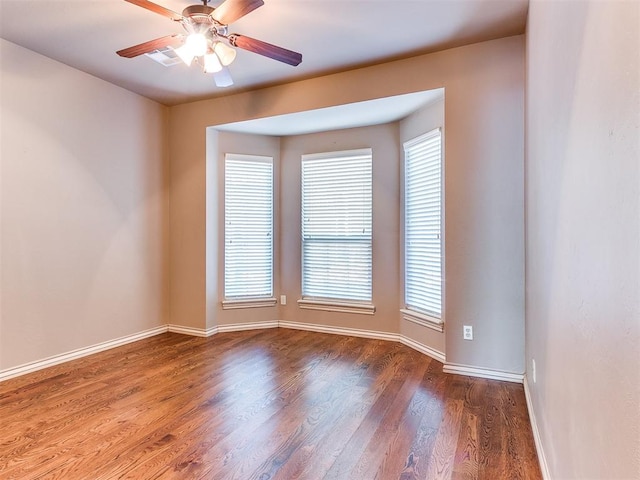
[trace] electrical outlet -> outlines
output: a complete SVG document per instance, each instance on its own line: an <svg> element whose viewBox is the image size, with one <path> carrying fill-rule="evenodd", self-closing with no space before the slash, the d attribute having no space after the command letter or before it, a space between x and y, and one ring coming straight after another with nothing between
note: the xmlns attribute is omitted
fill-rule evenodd
<svg viewBox="0 0 640 480"><path fill-rule="evenodd" d="M535 384L537 380L536 371L536 364L535 359L533 359L531 360L532 366L532 379L534 384Z"/></svg>
<svg viewBox="0 0 640 480"><path fill-rule="evenodd" d="M281 305L286 305L287 299L286 300L286 295L281 295L280 297L280 301Z"/></svg>
<svg viewBox="0 0 640 480"><path fill-rule="evenodd" d="M469 325L464 325L463 328L463 339L466 340L473 340L473 327Z"/></svg>

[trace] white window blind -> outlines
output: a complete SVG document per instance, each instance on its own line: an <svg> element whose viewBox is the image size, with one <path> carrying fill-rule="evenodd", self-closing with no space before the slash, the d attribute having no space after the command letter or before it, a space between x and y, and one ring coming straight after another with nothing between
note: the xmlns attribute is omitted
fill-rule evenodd
<svg viewBox="0 0 640 480"><path fill-rule="evenodd" d="M370 301L372 287L372 149L304 155L302 161L302 297L363 301Z"/></svg>
<svg viewBox="0 0 640 480"><path fill-rule="evenodd" d="M441 130L437 129L404 143L405 163L405 276L405 302L407 308L440 319L442 314L442 255L441 228L442 206L442 175Z"/></svg>
<svg viewBox="0 0 640 480"><path fill-rule="evenodd" d="M226 154L225 161L225 248L224 282L225 298L232 299L263 297L271 297L273 293L273 163L271 158L265 157L231 154Z"/></svg>

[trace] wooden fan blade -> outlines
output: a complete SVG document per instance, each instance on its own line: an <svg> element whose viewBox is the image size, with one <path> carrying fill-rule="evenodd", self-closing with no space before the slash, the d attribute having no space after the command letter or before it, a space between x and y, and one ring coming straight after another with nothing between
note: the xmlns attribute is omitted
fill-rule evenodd
<svg viewBox="0 0 640 480"><path fill-rule="evenodd" d="M132 58L152 51L170 46L174 46L182 43L182 35L175 34L148 41L116 52L119 56L127 58Z"/></svg>
<svg viewBox="0 0 640 480"><path fill-rule="evenodd" d="M130 3L136 5L169 18L175 21L179 21L183 19L182 15L179 14L171 10L156 4L147 0L124 0Z"/></svg>
<svg viewBox="0 0 640 480"><path fill-rule="evenodd" d="M302 60L302 54L255 39L243 35L235 34L231 34L227 37L231 45L246 50L295 66L299 65Z"/></svg>
<svg viewBox="0 0 640 480"><path fill-rule="evenodd" d="M224 25L228 25L236 21L264 4L264 0L226 0L218 7L214 11L211 16L216 21Z"/></svg>
<svg viewBox="0 0 640 480"><path fill-rule="evenodd" d="M221 71L213 74L216 86L221 87L227 87L233 85L233 81L228 68L224 66Z"/></svg>

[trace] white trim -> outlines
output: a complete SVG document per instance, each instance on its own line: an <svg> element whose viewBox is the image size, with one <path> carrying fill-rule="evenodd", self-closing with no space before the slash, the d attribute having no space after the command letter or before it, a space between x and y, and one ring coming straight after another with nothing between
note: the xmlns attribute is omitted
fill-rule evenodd
<svg viewBox="0 0 640 480"><path fill-rule="evenodd" d="M227 159L240 161L273 164L273 157L269 156L255 155L242 154L232 153L225 153L225 161Z"/></svg>
<svg viewBox="0 0 640 480"><path fill-rule="evenodd" d="M217 328L217 332L220 333L229 332L250 330L261 329L276 328L279 326L279 322L277 321L254 322L220 325Z"/></svg>
<svg viewBox="0 0 640 480"><path fill-rule="evenodd" d="M371 304L353 303L330 300L325 300L305 298L297 300L299 308L305 309L337 312L344 313L352 313L372 315L375 313L375 306Z"/></svg>
<svg viewBox="0 0 640 480"><path fill-rule="evenodd" d="M399 334L383 332L357 329L340 327L334 327L322 325L287 321L279 321L279 327L284 328L317 332L358 337L399 342Z"/></svg>
<svg viewBox="0 0 640 480"><path fill-rule="evenodd" d="M373 155L373 148L362 148L358 149L347 150L328 152L324 152L308 154L303 154L301 157L303 161L308 161L328 159L333 159L337 157L346 157L369 156Z"/></svg>
<svg viewBox="0 0 640 480"><path fill-rule="evenodd" d="M441 333L444 331L444 322L440 319L408 309L400 309L402 316L403 320L409 321L414 323L431 329L437 331Z"/></svg>
<svg viewBox="0 0 640 480"><path fill-rule="evenodd" d="M530 421L535 445L543 480L551 480L551 477L549 473L548 465L542 444L542 441L532 403L531 394L528 383L528 378L525 373L523 381L525 397Z"/></svg>
<svg viewBox="0 0 640 480"><path fill-rule="evenodd" d="M497 380L506 381L516 383L523 383L523 374L519 374L484 368L450 363L445 363L443 369L443 373L448 373Z"/></svg>
<svg viewBox="0 0 640 480"><path fill-rule="evenodd" d="M442 135L442 127L437 127L416 137L406 141L403 144L403 148L409 148L417 145L429 139L438 135Z"/></svg>
<svg viewBox="0 0 640 480"><path fill-rule="evenodd" d="M434 349L428 346L418 342L403 335L399 335L399 342L413 349L438 361L444 364L446 360L444 353Z"/></svg>
<svg viewBox="0 0 640 480"><path fill-rule="evenodd" d="M277 302L276 297L270 297L268 298L262 298L240 299L230 299L222 301L222 306L223 310L236 309L250 308L267 307L275 306Z"/></svg>
<svg viewBox="0 0 640 480"><path fill-rule="evenodd" d="M217 333L217 327L211 327L207 329L203 329L191 327L169 324L167 332L175 333L192 336L203 337L208 337L213 335Z"/></svg>
<svg viewBox="0 0 640 480"><path fill-rule="evenodd" d="M168 325L158 327L93 345L46 358L45 359L21 365L0 371L0 381L6 380L37 371L46 368L107 350L160 334L168 332Z"/></svg>

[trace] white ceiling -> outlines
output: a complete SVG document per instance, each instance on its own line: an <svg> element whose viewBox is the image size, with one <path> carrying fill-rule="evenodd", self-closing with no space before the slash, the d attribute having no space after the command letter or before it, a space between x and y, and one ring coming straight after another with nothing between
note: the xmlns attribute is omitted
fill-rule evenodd
<svg viewBox="0 0 640 480"><path fill-rule="evenodd" d="M529 0L265 0L265 4L230 26L230 32L240 33L302 53L303 64L294 67L239 49L236 61L229 67L235 84L227 88L216 88L211 77L194 66L177 65L167 68L144 56L129 59L118 57L116 51L148 40L183 31L179 24L157 14L121 0L0 0L0 37L164 104L172 105L359 67L451 47L523 33ZM189 0L156 0L158 4L178 12L197 2ZM212 0L211 6L219 6L220 0Z"/></svg>
<svg viewBox="0 0 640 480"><path fill-rule="evenodd" d="M283 136L304 134L388 123L402 119L424 106L444 98L444 88L432 90L337 106L259 119L220 125L215 126L216 130L274 136Z"/></svg>

